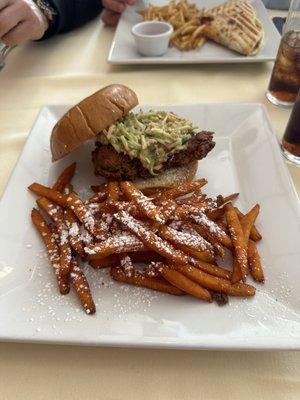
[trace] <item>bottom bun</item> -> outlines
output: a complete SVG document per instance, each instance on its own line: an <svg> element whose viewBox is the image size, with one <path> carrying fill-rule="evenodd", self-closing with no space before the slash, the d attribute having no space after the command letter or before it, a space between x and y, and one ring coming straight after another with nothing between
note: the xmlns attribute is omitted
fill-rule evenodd
<svg viewBox="0 0 300 400"><path fill-rule="evenodd" d="M179 185L185 183L193 181L195 177L197 170L198 165L198 161L195 161L183 167L173 168L168 170L163 173L148 179L138 179L133 182L138 188L143 189L152 188L167 187L171 187Z"/></svg>

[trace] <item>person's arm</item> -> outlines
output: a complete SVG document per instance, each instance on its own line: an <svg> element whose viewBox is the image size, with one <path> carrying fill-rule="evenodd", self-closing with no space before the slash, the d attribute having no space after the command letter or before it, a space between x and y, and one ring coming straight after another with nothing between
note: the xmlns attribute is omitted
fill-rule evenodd
<svg viewBox="0 0 300 400"><path fill-rule="evenodd" d="M56 14L53 22L48 29L43 37L45 39L55 34L69 31L75 28L80 26L97 16L101 11L103 7L102 6L100 0L47 0L50 6L55 10Z"/></svg>

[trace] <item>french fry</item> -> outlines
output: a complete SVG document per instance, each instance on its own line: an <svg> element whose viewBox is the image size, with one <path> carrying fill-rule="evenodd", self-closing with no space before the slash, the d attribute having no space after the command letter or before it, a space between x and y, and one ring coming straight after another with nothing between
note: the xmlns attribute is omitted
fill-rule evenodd
<svg viewBox="0 0 300 400"><path fill-rule="evenodd" d="M157 266L157 263L155 263L152 261L151 260L151 264L146 267L143 271L143 274L148 277L153 278L160 278L162 276Z"/></svg>
<svg viewBox="0 0 300 400"><path fill-rule="evenodd" d="M248 246L248 243L251 231L257 217L259 213L260 206L257 204L242 218L240 218L240 221L244 235L245 241L246 246Z"/></svg>
<svg viewBox="0 0 300 400"><path fill-rule="evenodd" d="M59 176L57 180L53 186L52 189L57 191L59 192L63 192L63 191L68 184L70 184L71 181L75 173L76 167L76 162L75 162L63 170L63 171Z"/></svg>
<svg viewBox="0 0 300 400"><path fill-rule="evenodd" d="M182 232L165 225L157 225L157 229L160 235L165 239L169 241L174 244L182 245L186 248L190 248L198 251L212 253L213 251L213 246L199 235L196 236L186 232Z"/></svg>
<svg viewBox="0 0 300 400"><path fill-rule="evenodd" d="M68 279L70 273L71 249L69 242L69 233L64 221L62 209L58 206L54 204L44 197L37 200L37 204L49 215L49 217L53 219L56 225L59 237L58 243L60 252L60 270L62 275L67 279Z"/></svg>
<svg viewBox="0 0 300 400"><path fill-rule="evenodd" d="M62 192L62 194L64 194L66 196L72 192L73 192L74 188L73 190L73 185L70 183L68 183L64 188Z"/></svg>
<svg viewBox="0 0 300 400"><path fill-rule="evenodd" d="M131 257L127 254L129 253L123 253L119 254L120 267L122 268L126 276L130 276L129 277L133 275L135 271Z"/></svg>
<svg viewBox="0 0 300 400"><path fill-rule="evenodd" d="M210 262L214 261L215 259L215 257L213 253L207 250L201 251L197 250L183 244L176 244L175 247L176 247L185 253L185 254L190 255L201 261Z"/></svg>
<svg viewBox="0 0 300 400"><path fill-rule="evenodd" d="M85 247L85 251L88 256L88 259L91 260L101 259L106 257L112 254L125 253L134 252L138 252L146 250L146 248L142 241L135 237L135 235L127 234L121 234L119 235L115 235L105 240L105 241L89 245L90 246Z"/></svg>
<svg viewBox="0 0 300 400"><path fill-rule="evenodd" d="M244 283L247 275L247 250L245 242L244 235L238 216L231 202L225 205L225 214L228 225L228 228L230 233L233 246L233 253L234 261L233 266L234 268L231 280L232 284L238 282L242 279Z"/></svg>
<svg viewBox="0 0 300 400"><path fill-rule="evenodd" d="M201 35L205 25L198 25L205 10L200 9L194 4L187 3L185 0L180 0L178 3L171 2L167 8L164 6L160 7L150 6L148 9L141 12L140 13L146 21L152 20L156 20L168 22L173 26L174 30L173 34L169 45L177 47L181 51L185 51L190 50L202 45L205 40Z"/></svg>
<svg viewBox="0 0 300 400"><path fill-rule="evenodd" d="M91 185L91 188L95 194L96 193L105 192L107 195L107 187L108 185L106 181L105 183L103 183L99 185Z"/></svg>
<svg viewBox="0 0 300 400"><path fill-rule="evenodd" d="M251 230L250 235L250 239L251 239L256 242L262 239L262 237L260 233L256 227L255 225L254 225ZM235 210L237 214L240 219L244 217L245 215L236 207L235 206Z"/></svg>
<svg viewBox="0 0 300 400"><path fill-rule="evenodd" d="M255 288L250 285L242 283L238 283L232 284L227 280L210 275L194 267L190 266L172 265L172 269L176 270L202 286L206 288L217 292L224 293L229 295L243 297L254 296L255 292Z"/></svg>
<svg viewBox="0 0 300 400"><path fill-rule="evenodd" d="M196 283L177 271L173 270L161 263L160 262L159 270L163 277L171 284L182 290L184 292L208 302L212 301L211 295L209 291Z"/></svg>
<svg viewBox="0 0 300 400"><path fill-rule="evenodd" d="M71 282L76 292L79 299L87 314L94 314L96 311L95 303L94 303L90 289L89 284L85 275L78 265L76 260L73 258L71 261L71 272L70 276L71 278Z"/></svg>
<svg viewBox="0 0 300 400"><path fill-rule="evenodd" d="M228 280L232 279L231 278L232 273L228 270L224 268L217 266L217 265L194 259L195 258L190 257L189 260L189 265L191 265L213 276L219 277Z"/></svg>
<svg viewBox="0 0 300 400"><path fill-rule="evenodd" d="M222 258L223 258L225 254L225 250L224 249L215 236L216 235L210 235L210 233L207 228L204 227L197 224L190 223L191 226L196 232L197 230L198 234L205 238L205 239L211 243L217 255L218 255Z"/></svg>
<svg viewBox="0 0 300 400"><path fill-rule="evenodd" d="M114 266L118 266L120 261L119 258L120 257L116 254L112 254L104 258L98 259L90 259L89 261L89 265L93 267L95 269L109 268Z"/></svg>
<svg viewBox="0 0 300 400"><path fill-rule="evenodd" d="M69 231L69 236L70 244L74 251L83 258L85 257L84 248L82 241L79 236L79 225L77 217L75 215L71 209L66 209L64 213L64 216L67 227Z"/></svg>
<svg viewBox="0 0 300 400"><path fill-rule="evenodd" d="M119 201L120 191L120 190L118 182L112 181L113 182L109 182L107 188L107 202L108 204L112 203L113 204L118 201Z"/></svg>
<svg viewBox="0 0 300 400"><path fill-rule="evenodd" d="M161 223L163 223L164 219L159 210L149 198L147 197L130 182L126 181L120 183L121 189L125 196L136 205L143 214L151 220Z"/></svg>
<svg viewBox="0 0 300 400"><path fill-rule="evenodd" d="M96 194L84 202L74 191L71 182L76 166L75 162L63 171L52 188L34 183L28 188L41 197L37 200L37 204L55 222L48 224L37 209L32 210L32 220L43 240L61 293L66 294L70 289L70 283L74 286L80 301L88 314L94 313L96 309L86 276L77 263L75 252L87 261L95 269L110 268L111 277L116 281L176 295L190 294L208 302L214 301L222 305L228 303L228 296L248 297L255 295L255 287L244 283L248 270L255 281L264 283L264 273L254 239L259 241L261 237L254 224L259 213L259 205L254 206L245 216L231 203L239 194L234 193L224 197L220 195L212 198L201 192L201 187L207 183L205 179L168 188L160 188L140 190L131 182L110 182L91 187ZM195 16L196 6L192 6L185 0L162 7L150 7L146 14L157 20L168 18L180 33L174 40L175 45L186 50L194 48L203 40L202 29ZM215 260L216 255L224 256L226 246L233 254L233 272L218 266ZM168 15L175 7L178 12L173 15ZM139 269L143 265L143 271L134 269L137 264Z"/></svg>
<svg viewBox="0 0 300 400"><path fill-rule="evenodd" d="M100 203L104 202L107 198L107 193L105 192L99 192L97 193L88 199L85 203L85 204ZM102 203L105 204L107 203Z"/></svg>
<svg viewBox="0 0 300 400"><path fill-rule="evenodd" d="M67 294L70 289L69 283L61 273L60 268L60 263L59 250L54 237L51 230L49 226L40 213L37 209L32 209L31 215L32 221L39 233L45 245L52 267L58 283L60 294Z"/></svg>
<svg viewBox="0 0 300 400"><path fill-rule="evenodd" d="M93 215L87 206L86 206L75 192L71 192L66 199L68 207L71 209L79 220L84 226L87 230L89 232L95 236L100 239L104 239L108 232L108 227L104 225L102 226L96 221Z"/></svg>
<svg viewBox="0 0 300 400"><path fill-rule="evenodd" d="M152 278L145 275L137 271L134 272L131 276L127 276L123 270L119 267L113 267L110 269L111 277L115 280L124 283L130 284L136 286L143 287L157 291L170 294L172 295L181 296L185 294L182 290L174 286L165 280L160 278Z"/></svg>
<svg viewBox="0 0 300 400"><path fill-rule="evenodd" d="M208 218L204 213L201 212L197 214L199 215L192 214L190 215L190 219L194 222L193 226L198 225L212 243L217 242L218 242L227 248L231 248L232 244L232 241L230 237L213 221Z"/></svg>
<svg viewBox="0 0 300 400"><path fill-rule="evenodd" d="M157 253L150 251L143 251L141 252L135 252L127 253L128 255L131 259L133 263L146 264L161 261L164 259L157 254ZM93 268L98 269L106 268L114 266L119 266L120 262L119 256L125 253L121 253L119 254L112 254L104 258L98 259L89 260L89 263Z"/></svg>
<svg viewBox="0 0 300 400"><path fill-rule="evenodd" d="M147 229L137 220L124 211L122 211L114 215L114 216L121 224L143 242L148 249L154 251L176 264L187 264L188 260L187 256L182 252L176 249L170 244L166 241L162 239L152 231L149 229Z"/></svg>
<svg viewBox="0 0 300 400"><path fill-rule="evenodd" d="M199 26L196 28L191 36L191 40L195 39L202 33L205 28L205 25L200 25L202 26Z"/></svg>
<svg viewBox="0 0 300 400"><path fill-rule="evenodd" d="M178 187L172 188L166 191L160 196L156 199L159 202L163 200L173 199L186 195L195 191L204 186L207 182L207 180L203 178L197 180L196 181L185 184L179 185Z"/></svg>
<svg viewBox="0 0 300 400"><path fill-rule="evenodd" d="M239 195L239 193L234 193L232 194L231 194L223 198L223 202L221 203L226 204L228 202L230 202L236 199L237 199L237 198Z"/></svg>
<svg viewBox="0 0 300 400"><path fill-rule="evenodd" d="M157 187L151 188L152 187L148 188L141 189L142 193L146 196L151 197L155 197L153 198L160 196L163 192L167 190L167 188L163 187Z"/></svg>
<svg viewBox="0 0 300 400"><path fill-rule="evenodd" d="M265 282L264 274L259 254L257 250L256 243L250 239L248 245L248 265L250 273L253 279L258 282L263 283Z"/></svg>
<svg viewBox="0 0 300 400"><path fill-rule="evenodd" d="M50 188L37 183L33 183L27 188L39 196L44 197L51 201L63 207L67 207L67 197L60 193L60 192Z"/></svg>

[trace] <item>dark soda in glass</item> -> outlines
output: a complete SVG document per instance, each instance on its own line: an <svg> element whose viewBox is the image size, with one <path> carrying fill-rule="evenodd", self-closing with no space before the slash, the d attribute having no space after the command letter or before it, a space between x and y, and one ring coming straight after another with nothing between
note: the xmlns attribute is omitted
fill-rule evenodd
<svg viewBox="0 0 300 400"><path fill-rule="evenodd" d="M300 31L290 31L285 33L282 39L273 70L267 94L268 99L274 104L279 105L290 106L295 102L300 86Z"/></svg>
<svg viewBox="0 0 300 400"><path fill-rule="evenodd" d="M284 155L291 161L295 163L300 165L300 90L298 95L288 123L287 127L282 140L282 147Z"/></svg>

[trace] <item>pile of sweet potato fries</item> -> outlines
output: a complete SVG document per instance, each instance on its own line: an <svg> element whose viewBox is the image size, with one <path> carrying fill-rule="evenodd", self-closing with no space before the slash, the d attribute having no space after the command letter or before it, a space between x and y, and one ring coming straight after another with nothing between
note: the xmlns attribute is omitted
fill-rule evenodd
<svg viewBox="0 0 300 400"><path fill-rule="evenodd" d="M107 182L100 185L91 187L95 194L87 200L81 199L74 190L71 183L76 167L75 163L64 170L52 188L36 183L30 184L29 189L40 197L36 201L38 208L32 209L31 218L45 245L61 294L67 294L72 286L75 290L82 305L88 314L94 314L96 309L87 279L79 264L80 259L86 261L95 269L110 268L110 275L114 280L125 283L179 296L188 294L206 301L227 302L229 295L243 297L255 295L255 288L245 282L249 273L255 281L264 282L264 275L256 244L262 237L254 225L259 212L259 205L255 205L246 215L231 204L239 194L234 194L224 197L220 195L215 198L210 198L202 192L202 187L207 183L204 178L177 187L140 190L131 182ZM218 260L225 258L225 253L229 253L232 267L224 268L218 265Z"/></svg>

